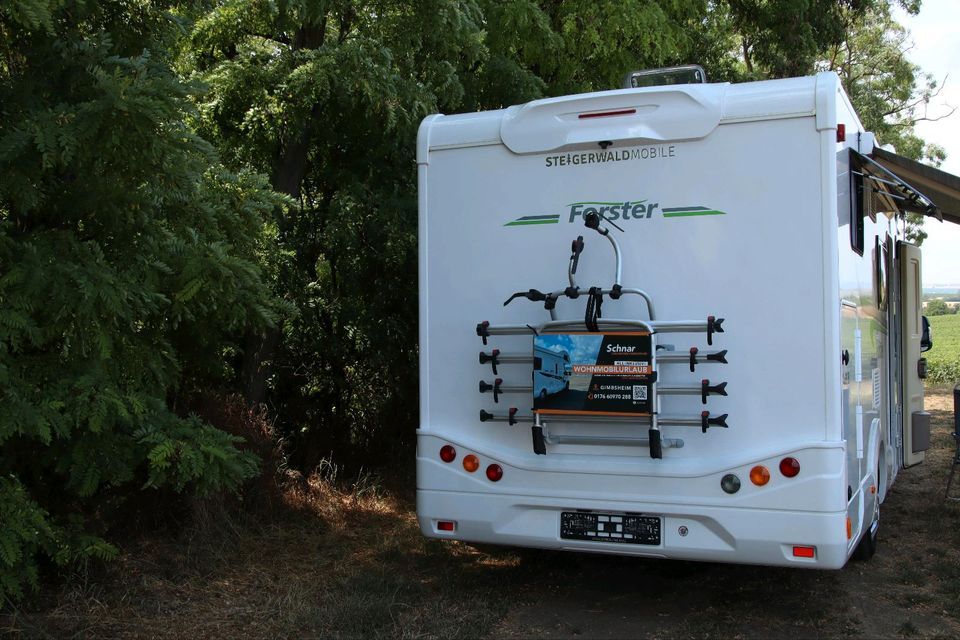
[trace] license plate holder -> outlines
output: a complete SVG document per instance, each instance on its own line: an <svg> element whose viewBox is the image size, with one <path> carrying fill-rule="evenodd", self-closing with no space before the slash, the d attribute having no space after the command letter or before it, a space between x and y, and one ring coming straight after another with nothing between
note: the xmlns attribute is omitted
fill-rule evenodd
<svg viewBox="0 0 960 640"><path fill-rule="evenodd" d="M661 545L661 520L659 516L617 513L575 512L565 511L561 513L560 526L560 538L585 541L627 544Z"/></svg>

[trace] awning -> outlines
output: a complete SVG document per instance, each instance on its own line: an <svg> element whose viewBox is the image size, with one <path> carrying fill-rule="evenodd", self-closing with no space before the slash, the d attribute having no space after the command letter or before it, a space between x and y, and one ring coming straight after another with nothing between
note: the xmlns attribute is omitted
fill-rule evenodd
<svg viewBox="0 0 960 640"><path fill-rule="evenodd" d="M906 208L939 218L960 225L960 177L948 173L877 147L875 147L869 158L899 179L907 187L896 190L905 195L909 204ZM934 211L925 205L929 202L936 206Z"/></svg>

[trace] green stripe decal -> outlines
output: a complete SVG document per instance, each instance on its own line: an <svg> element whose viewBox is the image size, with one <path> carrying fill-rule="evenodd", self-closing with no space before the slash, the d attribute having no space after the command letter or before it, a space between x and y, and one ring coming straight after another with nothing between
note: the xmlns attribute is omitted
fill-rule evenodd
<svg viewBox="0 0 960 640"><path fill-rule="evenodd" d="M700 206L664 208L663 215L665 218L678 217L686 217L712 215L725 215L725 212Z"/></svg>
<svg viewBox="0 0 960 640"><path fill-rule="evenodd" d="M559 219L545 219L541 220L519 220L508 223L503 226L513 226L532 225L553 224L557 224L559 221Z"/></svg>
<svg viewBox="0 0 960 640"><path fill-rule="evenodd" d="M524 216L505 224L504 226L515 226L539 224L555 224L559 222L559 214L554 214L550 215L540 215Z"/></svg>

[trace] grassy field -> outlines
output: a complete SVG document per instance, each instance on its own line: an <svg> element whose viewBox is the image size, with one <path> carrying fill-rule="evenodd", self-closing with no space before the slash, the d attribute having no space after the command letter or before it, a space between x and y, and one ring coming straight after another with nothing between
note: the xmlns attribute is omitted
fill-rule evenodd
<svg viewBox="0 0 960 640"><path fill-rule="evenodd" d="M851 562L843 571L820 571L651 560L467 545L424 540L413 515L412 478L392 494L365 480L337 484L317 477L291 480L285 492L285 507L273 520L242 524L220 519L210 505L198 505L199 520L176 535L142 536L123 542L121 558L105 567L93 567L29 606L0 609L0 636L31 638L97 637L110 638L272 638L281 637L382 638L502 637L511 638L739 638L788 636L794 638L960 638L960 502L944 502L943 491L955 448L950 433L953 397L943 390L930 389L927 405L934 417L933 447L922 465L903 470L883 506L880 551L870 562Z"/></svg>
<svg viewBox="0 0 960 640"><path fill-rule="evenodd" d="M929 368L928 379L931 383L941 385L950 385L960 382L960 314L929 316L934 342L934 347L924 354L927 359Z"/></svg>

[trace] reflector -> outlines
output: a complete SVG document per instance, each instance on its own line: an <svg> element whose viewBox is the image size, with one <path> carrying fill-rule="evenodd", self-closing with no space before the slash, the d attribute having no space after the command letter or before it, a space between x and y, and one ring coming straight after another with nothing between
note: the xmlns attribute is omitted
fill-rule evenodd
<svg viewBox="0 0 960 640"><path fill-rule="evenodd" d="M815 547L809 546L793 546L793 557L810 558L815 558Z"/></svg>
<svg viewBox="0 0 960 640"><path fill-rule="evenodd" d="M721 480L721 487L726 493L731 494L735 493L740 489L741 485L740 479L735 474L725 474Z"/></svg>
<svg viewBox="0 0 960 640"><path fill-rule="evenodd" d="M437 529L441 531L447 531L451 532L455 531L456 523L452 521L439 521L437 524Z"/></svg>

